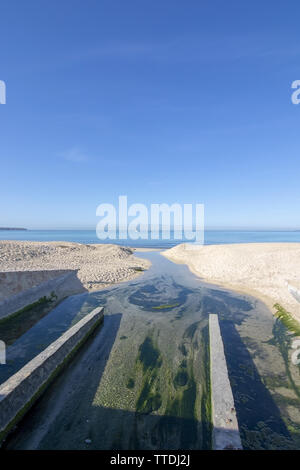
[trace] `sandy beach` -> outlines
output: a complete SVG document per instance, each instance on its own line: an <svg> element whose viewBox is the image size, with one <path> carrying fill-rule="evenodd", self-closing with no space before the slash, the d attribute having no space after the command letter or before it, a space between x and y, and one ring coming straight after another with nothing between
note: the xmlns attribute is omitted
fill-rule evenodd
<svg viewBox="0 0 300 470"><path fill-rule="evenodd" d="M134 250L130 248L109 244L101 244L89 245L67 242L45 242L13 241L0 241L0 272L15 271L61 270L78 270L78 277L85 289L91 291L100 289L122 281L126 281L134 278L140 274L141 270L147 269L150 263L146 260L133 256Z"/></svg>
<svg viewBox="0 0 300 470"><path fill-rule="evenodd" d="M190 269L203 280L224 287L259 298L275 313L274 304L279 303L296 318L300 321L300 304L292 295L288 288L288 284L296 288L300 288L300 243L250 243L248 244L208 245L190 248L186 245L182 244L165 251L163 255L174 262L187 264Z"/></svg>
<svg viewBox="0 0 300 470"><path fill-rule="evenodd" d="M208 245L191 248L183 243L161 253L173 262L187 264L190 269L203 280L227 288L259 298L274 312L274 304L279 303L300 321L300 303L293 296L287 286L300 289L300 243L251 243L243 244ZM135 251L147 251L110 244L101 244L89 245L67 242L56 242L0 241L0 272L21 271L78 270L77 276L83 287L89 291L98 290L119 282L130 280L138 276L142 270L146 269L150 266L150 261L133 256Z"/></svg>

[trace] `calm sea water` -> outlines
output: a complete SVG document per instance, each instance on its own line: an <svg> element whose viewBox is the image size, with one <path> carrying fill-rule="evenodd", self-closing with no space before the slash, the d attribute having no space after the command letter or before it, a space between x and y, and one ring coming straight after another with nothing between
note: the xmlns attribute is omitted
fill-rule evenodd
<svg viewBox="0 0 300 470"><path fill-rule="evenodd" d="M68 241L86 244L107 243L115 243L123 245L139 247L169 248L187 240L166 240L162 239L162 233L159 240L151 240L150 234L147 239L143 239L133 240L129 239L125 240L109 240L103 241L98 239L95 230L38 230L16 231L4 231L0 230L0 240L47 241ZM209 230L205 232L205 245L216 244L266 242L300 242L300 231L233 231Z"/></svg>

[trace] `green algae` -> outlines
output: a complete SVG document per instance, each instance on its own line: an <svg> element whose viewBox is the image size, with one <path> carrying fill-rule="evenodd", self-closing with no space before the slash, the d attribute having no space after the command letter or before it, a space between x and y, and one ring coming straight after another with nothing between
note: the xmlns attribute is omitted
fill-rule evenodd
<svg viewBox="0 0 300 470"><path fill-rule="evenodd" d="M129 378L126 384L127 388L132 389L134 388L135 384L135 382L133 378Z"/></svg>
<svg viewBox="0 0 300 470"><path fill-rule="evenodd" d="M193 323L187 327L183 335L183 338L187 338L192 339L197 329L200 322L198 321Z"/></svg>
<svg viewBox="0 0 300 470"><path fill-rule="evenodd" d="M289 329L289 331L293 332L295 335L300 336L300 324L297 320L293 318L292 314L284 309L278 302L274 306L275 310L276 308L275 316L279 319L280 319L283 324Z"/></svg>
<svg viewBox="0 0 300 470"><path fill-rule="evenodd" d="M162 364L162 358L159 350L154 343L152 337L148 335L140 346L138 351L137 362L142 365L143 375L143 381L136 403L136 411L143 414L148 414L159 409L162 404L162 397L158 390L157 378L158 376L158 371Z"/></svg>
<svg viewBox="0 0 300 470"><path fill-rule="evenodd" d="M176 303L172 304L166 304L158 306L153 306L152 309L156 310L171 309L176 307L180 305L179 303Z"/></svg>
<svg viewBox="0 0 300 470"><path fill-rule="evenodd" d="M140 345L139 349L138 360L142 363L144 371L145 372L148 368L153 369L161 366L162 361L159 350L158 349L154 344L152 339L151 336L147 336L142 344Z"/></svg>
<svg viewBox="0 0 300 470"><path fill-rule="evenodd" d="M179 351L185 356L187 355L187 351L186 347L184 343L180 343L178 347Z"/></svg>
<svg viewBox="0 0 300 470"><path fill-rule="evenodd" d="M203 352L203 362L209 366L203 368L202 386L201 407L202 440L202 449L212 449L212 434L213 430L212 415L212 392L211 388L210 365L210 358L209 335L209 328L207 324L202 331L201 342L200 346Z"/></svg>
<svg viewBox="0 0 300 470"><path fill-rule="evenodd" d="M148 414L154 411L156 411L161 407L162 401L161 395L157 389L157 370L152 368L148 368L143 378L143 383L139 394L137 399L136 406L136 411L143 414Z"/></svg>
<svg viewBox="0 0 300 470"><path fill-rule="evenodd" d="M174 384L175 388L185 386L188 382L188 374L186 370L182 369L179 369L174 379Z"/></svg>

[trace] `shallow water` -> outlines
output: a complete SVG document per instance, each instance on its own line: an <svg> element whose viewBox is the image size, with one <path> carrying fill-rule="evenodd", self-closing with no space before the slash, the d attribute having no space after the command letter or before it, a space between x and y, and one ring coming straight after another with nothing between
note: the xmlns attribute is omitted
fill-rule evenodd
<svg viewBox="0 0 300 470"><path fill-rule="evenodd" d="M176 265L157 253L137 253L151 260L153 266L137 279L104 291L70 297L27 333L24 350L31 351L34 335L42 334L42 322L62 318L69 325L98 305L105 305L105 323L34 407L7 442L8 448L73 449L205 449L211 446L208 334L208 313L218 313L229 371L244 448L300 448L300 382L299 367L290 364L291 335L263 304L255 299L220 289L202 282L183 265ZM87 438L91 443L84 443ZM53 334L53 326L49 332Z"/></svg>

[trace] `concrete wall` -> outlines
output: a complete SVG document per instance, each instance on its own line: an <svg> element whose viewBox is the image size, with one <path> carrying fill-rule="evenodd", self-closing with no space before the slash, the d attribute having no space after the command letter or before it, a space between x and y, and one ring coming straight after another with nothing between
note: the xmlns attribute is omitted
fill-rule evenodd
<svg viewBox="0 0 300 470"><path fill-rule="evenodd" d="M213 450L232 449L242 449L242 447L235 410L234 400L229 379L222 338L219 325L218 316L214 314L209 314L209 321L210 345L211 392L212 394L212 410L213 432Z"/></svg>
<svg viewBox="0 0 300 470"><path fill-rule="evenodd" d="M42 271L40 270L32 271L25 270L27 271L8 271L0 272L0 301L2 301L6 298L37 286L42 283L59 277L70 272L70 270L46 270Z"/></svg>
<svg viewBox="0 0 300 470"><path fill-rule="evenodd" d="M102 323L103 317L103 306L95 309L71 328L58 339L0 386L0 442L15 424L26 412L66 362L84 342L98 324Z"/></svg>
<svg viewBox="0 0 300 470"><path fill-rule="evenodd" d="M67 296L81 292L86 290L78 279L76 270L54 270L52 271L33 271L11 272L4 272L0 273L0 284L1 288L0 307L0 320L8 317L39 300L43 297L50 297L53 291L59 300ZM6 288L9 295L5 294Z"/></svg>

